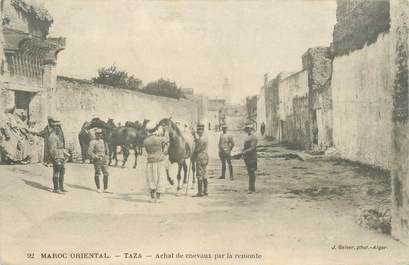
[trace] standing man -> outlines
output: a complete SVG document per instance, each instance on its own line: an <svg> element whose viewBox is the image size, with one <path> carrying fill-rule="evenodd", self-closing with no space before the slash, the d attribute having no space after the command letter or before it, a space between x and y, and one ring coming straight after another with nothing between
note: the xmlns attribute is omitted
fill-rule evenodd
<svg viewBox="0 0 409 265"><path fill-rule="evenodd" d="M99 128L95 130L95 138L90 141L88 152L88 156L94 165L95 173L94 178L97 190L97 192L101 192L100 187L100 182L99 177L102 171L103 177L104 193L108 192L108 180L109 174L106 163L106 158L108 154L108 147L106 143L103 139L103 131Z"/></svg>
<svg viewBox="0 0 409 265"><path fill-rule="evenodd" d="M257 169L257 138L254 134L254 129L252 124L248 123L245 127L245 131L247 134L247 136L244 141L244 147L242 151L243 156L246 167L248 172L249 178L249 188L248 193L251 194L256 191L255 190L255 183L256 177L255 172Z"/></svg>
<svg viewBox="0 0 409 265"><path fill-rule="evenodd" d="M154 203L160 201L160 196L163 191L162 184L162 180L165 176L166 161L167 147L167 139L163 136L159 135L164 133L163 131L156 133L158 130L157 124L150 120L146 125L147 132L147 136L144 141L144 144L147 155L146 171L146 177L147 185L150 191L151 201Z"/></svg>
<svg viewBox="0 0 409 265"><path fill-rule="evenodd" d="M265 130L265 124L263 121L260 127L261 136L264 136Z"/></svg>
<svg viewBox="0 0 409 265"><path fill-rule="evenodd" d="M231 152L234 146L234 141L232 135L228 134L227 133L227 126L224 122L224 124L222 124L222 132L220 135L219 142L218 147L219 145L219 158L221 159L222 165L222 173L221 177L218 178L221 179L225 179L226 165L226 161L229 167L230 180L234 180L233 173L233 168L231 162Z"/></svg>
<svg viewBox="0 0 409 265"><path fill-rule="evenodd" d="M192 197L198 197L207 196L208 194L207 190L208 186L207 174L206 170L208 163L209 158L207 153L208 145L208 140L204 133L204 124L197 124L197 133L193 132L193 134L195 141L195 146L194 150L193 155L196 159L196 167L197 171L196 175L198 184L198 190L197 194Z"/></svg>
<svg viewBox="0 0 409 265"><path fill-rule="evenodd" d="M41 131L40 132L30 131L33 134L43 138L44 140L44 154L43 161L44 165L49 166L47 165L52 164L52 161L49 150L50 150L49 145L49 139L50 135L52 132L52 125L53 123L56 119L53 117L49 116L48 119L48 123L46 127ZM65 142L64 135L60 126L56 126L56 130L60 130L58 135L61 140L65 145Z"/></svg>
<svg viewBox="0 0 409 265"><path fill-rule="evenodd" d="M53 192L55 193L64 192L68 192L64 188L65 163L65 145L64 141L60 122L56 120L52 120L50 123L51 131L48 138L48 151L53 167L53 185L54 187Z"/></svg>

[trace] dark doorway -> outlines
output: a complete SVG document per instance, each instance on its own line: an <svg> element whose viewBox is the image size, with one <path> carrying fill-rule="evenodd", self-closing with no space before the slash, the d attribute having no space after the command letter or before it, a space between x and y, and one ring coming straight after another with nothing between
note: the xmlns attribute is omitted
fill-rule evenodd
<svg viewBox="0 0 409 265"><path fill-rule="evenodd" d="M31 92L19 91L15 91L15 106L16 110L20 110L21 112L25 114L26 120L24 121L29 122L30 120L30 103L34 95L35 94Z"/></svg>

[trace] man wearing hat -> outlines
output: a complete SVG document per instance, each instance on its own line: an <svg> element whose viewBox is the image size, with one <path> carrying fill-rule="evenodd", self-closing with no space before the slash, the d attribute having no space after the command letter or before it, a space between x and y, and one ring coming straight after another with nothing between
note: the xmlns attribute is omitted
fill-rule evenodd
<svg viewBox="0 0 409 265"><path fill-rule="evenodd" d="M234 146L234 141L232 135L228 134L227 133L227 124L223 123L221 127L222 127L222 132L220 135L219 142L218 147L219 145L219 158L221 159L222 165L222 172L221 177L218 178L221 179L225 179L226 165L226 161L229 167L230 180L233 180L233 170L231 162L231 152Z"/></svg>
<svg viewBox="0 0 409 265"><path fill-rule="evenodd" d="M50 150L49 145L49 137L53 129L52 128L52 123L58 119L54 118L56 117L48 116L48 123L46 127L41 131L39 132L31 131L29 132L33 134L43 138L44 140L44 152L43 163L47 166L52 163L49 150ZM57 126L56 130L57 129L60 131L58 135L61 140L65 143L64 135L62 130L60 126Z"/></svg>
<svg viewBox="0 0 409 265"><path fill-rule="evenodd" d="M88 155L90 159L94 165L95 173L94 178L97 190L97 192L101 192L100 187L100 181L99 179L102 171L103 177L104 192L108 192L108 180L109 174L106 163L106 157L108 154L108 147L106 143L103 139L103 131L100 129L95 129L95 139L91 139L88 150Z"/></svg>
<svg viewBox="0 0 409 265"><path fill-rule="evenodd" d="M255 183L256 177L255 172L257 169L257 138L254 134L254 128L252 124L251 123L247 123L245 127L245 130L248 135L247 136L244 141L244 147L242 151L242 153L249 177L249 188L248 193L250 194L254 192L255 192Z"/></svg>
<svg viewBox="0 0 409 265"><path fill-rule="evenodd" d="M51 131L48 140L48 146L50 158L52 162L53 168L53 185L54 187L53 192L57 193L60 192L67 192L64 188L65 163L65 145L64 140L62 133L61 124L58 120L52 119L50 122L51 127Z"/></svg>
<svg viewBox="0 0 409 265"><path fill-rule="evenodd" d="M144 145L147 155L146 172L146 177L147 185L149 189L152 202L157 203L160 199L161 193L163 193L163 186L162 188L163 179L166 175L165 169L166 167L166 156L167 150L166 145L167 139L163 136L163 132L158 132L158 128L156 123L150 120L146 125L147 132L147 136L144 141Z"/></svg>
<svg viewBox="0 0 409 265"><path fill-rule="evenodd" d="M198 190L197 194L192 197L200 197L208 195L207 189L208 187L208 183L206 169L208 164L208 160L209 160L207 151L208 147L208 140L204 133L204 124L197 124L197 133L192 132L195 140L195 146L194 150L193 155L196 159L196 167L197 171L196 174L198 186Z"/></svg>

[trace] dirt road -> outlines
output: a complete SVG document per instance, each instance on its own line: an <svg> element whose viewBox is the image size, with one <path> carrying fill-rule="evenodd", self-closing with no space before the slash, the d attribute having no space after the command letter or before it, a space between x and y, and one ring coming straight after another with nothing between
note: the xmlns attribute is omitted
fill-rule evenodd
<svg viewBox="0 0 409 265"><path fill-rule="evenodd" d="M370 172L355 165L337 161L327 161L320 159L305 161L285 156L288 151L280 147L273 147L261 153L256 186L258 193L250 195L246 193L248 181L243 161L234 161L236 180L216 180L220 173L219 161L212 159L209 168L209 197L199 198L190 197L196 191L189 189L189 195L185 196L183 192L177 193L174 187L167 184L163 203L157 204L150 203L145 187L143 157L136 170L131 168L132 160L126 169L111 167L110 193L96 193L93 181L93 166L88 164L67 164L66 185L69 192L63 195L51 193L51 169L40 165L18 166L0 166L0 181L2 189L0 195L0 264L175 264L385 264L409 264L409 248L394 240L388 235L361 227L355 221L357 210L361 207L378 203L387 205L390 192L387 178L379 172Z"/></svg>

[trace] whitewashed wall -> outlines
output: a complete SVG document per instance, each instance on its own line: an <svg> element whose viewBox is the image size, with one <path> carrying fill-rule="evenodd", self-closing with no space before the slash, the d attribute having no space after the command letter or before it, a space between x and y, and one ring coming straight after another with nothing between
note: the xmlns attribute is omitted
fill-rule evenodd
<svg viewBox="0 0 409 265"><path fill-rule="evenodd" d="M333 65L332 90L333 104L333 132L334 144L344 158L390 169L391 158L392 110L393 105L392 100L393 86L390 79L389 34L381 34L376 42L368 47L353 52L349 55L335 58Z"/></svg>

